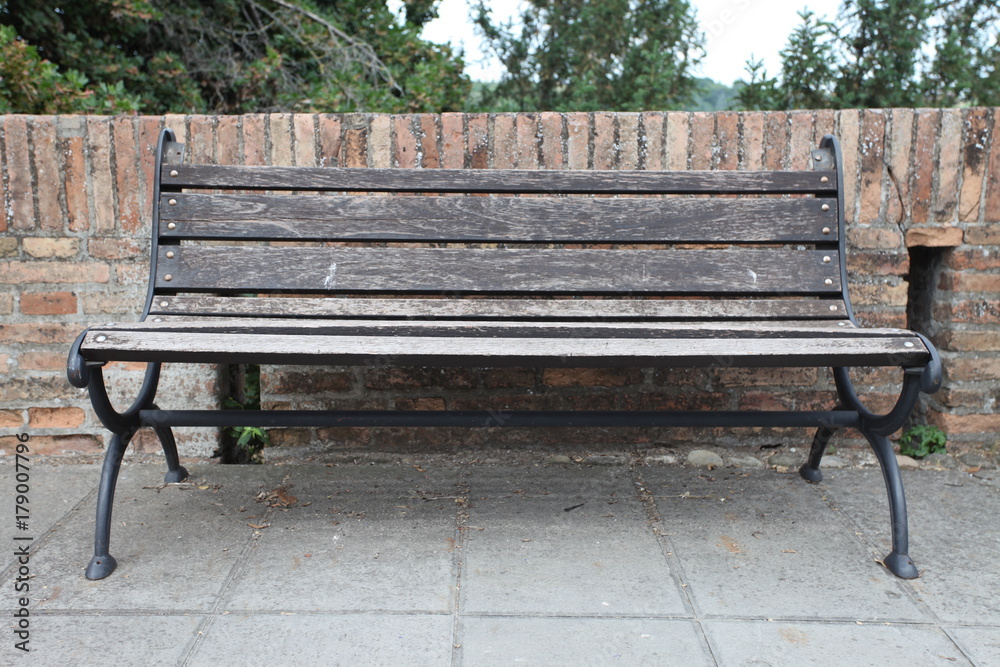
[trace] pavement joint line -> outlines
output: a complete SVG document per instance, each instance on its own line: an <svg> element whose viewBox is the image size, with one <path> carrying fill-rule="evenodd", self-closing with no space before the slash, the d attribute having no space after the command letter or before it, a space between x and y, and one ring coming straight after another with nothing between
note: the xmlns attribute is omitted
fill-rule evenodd
<svg viewBox="0 0 1000 667"><path fill-rule="evenodd" d="M675 547L670 538L659 514L655 499L639 469L641 464L640 455L636 452L629 458L627 469L633 485L633 490L641 505L645 508L647 519L646 523L659 546L660 552L668 567L675 587L679 589L686 608L692 613L689 619L696 625L698 637L705 651L714 664L719 665L717 652L703 626L702 615L690 590L690 583L686 577Z"/></svg>
<svg viewBox="0 0 1000 667"><path fill-rule="evenodd" d="M459 476L456 485L456 493L459 497L456 501L455 528L455 542L452 554L453 586L451 605L452 609L451 648L451 663L453 667L460 667L463 663L464 626L461 611L461 588L463 577L464 556L466 544L466 535L469 523L469 500L472 496L468 478L470 470L466 467L459 471Z"/></svg>
<svg viewBox="0 0 1000 667"><path fill-rule="evenodd" d="M220 608L226 600L228 593L247 569L252 553L259 544L264 535L264 530L254 529L239 551L231 568L220 588L216 593L214 602L210 610L204 613L204 617L195 630L194 638L185 651L179 663L182 667L190 664L204 642L204 638L210 631L216 619L228 609L220 612ZM262 525L269 525L276 509L271 506L266 506L264 515L261 521ZM279 486L285 486L292 473L287 473Z"/></svg>

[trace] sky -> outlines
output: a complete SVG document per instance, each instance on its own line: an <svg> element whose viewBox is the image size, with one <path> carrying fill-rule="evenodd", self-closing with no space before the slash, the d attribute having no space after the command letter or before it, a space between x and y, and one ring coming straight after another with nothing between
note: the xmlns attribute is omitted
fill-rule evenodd
<svg viewBox="0 0 1000 667"><path fill-rule="evenodd" d="M780 51L786 44L788 36L800 22L798 12L807 6L820 18L835 19L841 0L691 0L706 36L706 55L695 74L728 84L745 77L745 63L751 57L762 59L769 76L780 72ZM466 71L473 80L498 80L503 70L499 62L484 56L480 50L481 40L469 19L470 11L468 0L442 0L439 6L439 18L425 26L422 37L439 44L448 42L465 50ZM516 16L520 0L494 0L488 3L492 10L494 19L503 21Z"/></svg>

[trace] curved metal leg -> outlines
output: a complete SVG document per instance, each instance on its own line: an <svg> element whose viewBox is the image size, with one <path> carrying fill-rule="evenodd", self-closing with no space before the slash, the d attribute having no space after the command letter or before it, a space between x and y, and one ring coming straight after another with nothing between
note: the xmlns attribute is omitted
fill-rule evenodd
<svg viewBox="0 0 1000 667"><path fill-rule="evenodd" d="M188 471L180 464L175 441L171 429L166 426L153 425L152 427L160 441L168 467L168 471L163 479L167 483L175 483L183 481L188 478ZM155 405L151 405L151 409L156 410L160 409Z"/></svg>
<svg viewBox="0 0 1000 667"><path fill-rule="evenodd" d="M129 441L133 434L129 432L124 434L113 434L103 464L98 494L97 506L94 555L85 572L87 579L95 580L104 578L111 574L117 566L117 562L109 553L112 508L116 484L123 456Z"/></svg>
<svg viewBox="0 0 1000 667"><path fill-rule="evenodd" d="M818 428L813 440L807 462L802 465L799 471L800 475L809 482L820 482L823 478L822 473L819 468L821 460L824 454L829 441L838 429L832 426L822 426ZM839 405L836 409L840 409Z"/></svg>
<svg viewBox="0 0 1000 667"><path fill-rule="evenodd" d="M919 577L918 570L908 554L908 524L905 497L901 476L892 445L886 436L873 434L866 429L861 429L873 449L881 467L888 495L892 535L892 551L883 560L884 565L899 578L912 579Z"/></svg>

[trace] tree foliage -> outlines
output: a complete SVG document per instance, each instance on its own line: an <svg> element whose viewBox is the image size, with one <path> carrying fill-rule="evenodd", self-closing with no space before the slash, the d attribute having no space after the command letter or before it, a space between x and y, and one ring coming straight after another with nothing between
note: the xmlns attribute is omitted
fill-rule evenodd
<svg viewBox="0 0 1000 667"><path fill-rule="evenodd" d="M676 108L688 101L699 86L691 71L702 55L704 38L698 29L694 13L687 0L529 0L521 15L519 30L511 24L494 24L486 2L478 0L476 22L489 47L507 68L500 82L489 93L484 103L494 109L571 111Z"/></svg>
<svg viewBox="0 0 1000 667"><path fill-rule="evenodd" d="M836 23L820 20L809 10L799 13L802 21L781 53L782 73L774 79L762 74L759 63L748 63L749 82L743 81L738 104L743 108L828 108L1000 105L1000 6L993 0L844 0Z"/></svg>
<svg viewBox="0 0 1000 667"><path fill-rule="evenodd" d="M0 104L17 111L38 112L104 109L110 111L242 113L273 110L327 112L370 110L398 112L460 109L469 88L461 55L418 37L423 24L436 16L435 0L407 0L404 17L395 16L385 1L343 0L173 0L70 0L43 4L32 0L0 0L0 56Z"/></svg>

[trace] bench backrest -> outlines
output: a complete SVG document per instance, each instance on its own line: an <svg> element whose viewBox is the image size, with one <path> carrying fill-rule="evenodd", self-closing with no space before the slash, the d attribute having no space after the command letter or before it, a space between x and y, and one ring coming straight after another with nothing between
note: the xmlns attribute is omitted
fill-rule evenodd
<svg viewBox="0 0 1000 667"><path fill-rule="evenodd" d="M812 154L815 169L806 171L686 171L682 172L316 168L182 164L182 147L168 129L162 134L158 151L150 293L145 315L197 317L275 317L639 319L849 319L845 281L842 203L839 146L830 136Z"/></svg>

